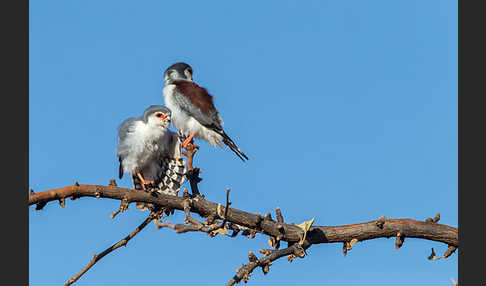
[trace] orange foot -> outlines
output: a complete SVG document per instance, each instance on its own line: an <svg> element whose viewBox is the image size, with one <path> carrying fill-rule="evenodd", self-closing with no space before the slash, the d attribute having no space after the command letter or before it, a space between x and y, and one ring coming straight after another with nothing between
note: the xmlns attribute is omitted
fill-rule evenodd
<svg viewBox="0 0 486 286"><path fill-rule="evenodd" d="M145 185L152 184L156 183L153 181L155 180L145 180L139 171L138 173L137 171L137 175L140 180L141 180L142 184L142 186L143 190L147 190L146 189Z"/></svg>
<svg viewBox="0 0 486 286"><path fill-rule="evenodd" d="M195 135L196 134L191 134L190 136L183 141L182 146L185 150L186 147L189 143L193 143L193 138Z"/></svg>

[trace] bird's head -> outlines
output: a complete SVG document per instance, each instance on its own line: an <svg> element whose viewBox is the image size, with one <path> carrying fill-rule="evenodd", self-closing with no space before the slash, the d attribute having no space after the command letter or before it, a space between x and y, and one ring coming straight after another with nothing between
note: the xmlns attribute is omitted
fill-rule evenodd
<svg viewBox="0 0 486 286"><path fill-rule="evenodd" d="M178 62L170 66L165 70L164 75L164 80L166 85L171 83L172 81L177 80L185 80L192 81L193 79L193 70L191 66L187 64L182 62Z"/></svg>
<svg viewBox="0 0 486 286"><path fill-rule="evenodd" d="M145 110L142 116L142 120L147 124L154 127L159 128L168 129L170 125L171 119L171 111L167 107L159 105L152 105Z"/></svg>

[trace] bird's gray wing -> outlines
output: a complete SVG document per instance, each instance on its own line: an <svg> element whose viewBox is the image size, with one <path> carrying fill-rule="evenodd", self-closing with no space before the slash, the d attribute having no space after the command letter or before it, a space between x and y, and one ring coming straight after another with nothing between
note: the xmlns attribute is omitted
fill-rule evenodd
<svg viewBox="0 0 486 286"><path fill-rule="evenodd" d="M118 136L120 141L124 141L129 133L134 132L134 124L135 122L141 120L138 118L129 118L122 122L118 129Z"/></svg>
<svg viewBox="0 0 486 286"><path fill-rule="evenodd" d="M213 98L207 91L207 90L190 81L179 80L174 82L176 87L173 96L180 108L198 121L202 125L220 134L223 138L223 142L242 160L248 160L248 158L237 146L234 142L224 131L222 127L223 122L213 103Z"/></svg>
<svg viewBox="0 0 486 286"><path fill-rule="evenodd" d="M129 150L129 147L127 143L126 144L126 139L129 134L134 132L134 123L140 119L134 118L128 118L119 126L118 131L118 142L117 153L119 161L119 178L120 180L123 176L123 167L122 162L124 158Z"/></svg>
<svg viewBox="0 0 486 286"><path fill-rule="evenodd" d="M222 131L222 126L223 122L219 114L214 105L212 96L208 93L206 89L199 86L193 82L180 80L174 82L175 86L173 97L180 108L188 114L195 118L199 123L208 128L220 131Z"/></svg>

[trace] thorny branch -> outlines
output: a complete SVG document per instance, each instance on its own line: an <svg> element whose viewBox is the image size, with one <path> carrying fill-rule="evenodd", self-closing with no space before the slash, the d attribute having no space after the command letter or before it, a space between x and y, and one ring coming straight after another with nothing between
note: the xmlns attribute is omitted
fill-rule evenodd
<svg viewBox="0 0 486 286"><path fill-rule="evenodd" d="M199 147L198 145L194 145L191 141L185 148L187 150L182 152L187 158L187 164L186 177L189 181L191 187L192 195L195 196L201 195L200 194L198 187L198 183L202 180L199 176L200 172L201 172L199 168L194 168L193 165L193 161L195 153L198 151Z"/></svg>
<svg viewBox="0 0 486 286"><path fill-rule="evenodd" d="M173 225L168 221L164 223L158 222L156 225L157 229L168 227L172 229L177 233L183 233L191 231L198 231L206 233L212 237L216 236L218 234L224 235L228 234L228 229L226 225L226 219L230 203L229 200L229 194L230 190L228 187L227 191L226 202L226 206L225 210L224 215L221 215L219 208L219 203L217 209L217 214L223 221L221 222L215 221L216 215L212 215L208 217L205 223L203 223L192 217L190 213L191 209L192 200L187 193L187 189L182 190L184 195L182 196L186 198L183 203L184 205L184 212L186 216L184 224L179 224ZM234 232L239 231L239 229L233 229ZM233 237L234 235L230 235Z"/></svg>
<svg viewBox="0 0 486 286"><path fill-rule="evenodd" d="M122 246L126 246L129 240L130 240L142 230L146 227L148 223L153 220L159 218L163 211L159 208L155 208L143 222L139 226L123 239L111 246L102 252L98 254L93 255L92 259L83 269L70 279L64 286L67 286L72 284L76 281L85 273L95 264L101 259L108 254Z"/></svg>
<svg viewBox="0 0 486 286"><path fill-rule="evenodd" d="M226 283L226 286L230 286L240 282L242 280L246 283L251 275L254 269L261 266L262 271L265 275L269 272L269 268L272 264L272 262L282 257L291 255L296 256L302 258L305 256L305 248L311 246L307 243L306 247L302 246L299 244L295 244L284 249L279 250L265 249L260 249L259 252L265 255L263 257L258 259L256 255L250 250L248 257L249 263L242 265L242 267L236 270L236 273L230 281Z"/></svg>
<svg viewBox="0 0 486 286"><path fill-rule="evenodd" d="M306 249L314 244L327 243L343 243L343 251L345 255L357 242L371 239L395 237L396 241L395 246L398 250L403 244L405 238L418 238L441 242L448 245L446 252L441 258L449 257L459 246L458 235L458 229L453 227L437 223L441 215L425 221L409 219L389 219L383 216L376 220L354 224L338 226L313 226L304 233L303 229L292 223L285 223L280 208L276 210L277 221L273 220L269 213L265 217L229 207L229 191L227 189L226 206L223 214L221 205L208 201L202 196L194 196L189 196L185 188L183 197L134 191L111 184L107 186L99 185L81 185L77 183L74 185L37 193L31 192L29 199L29 205L36 205L36 210L40 210L49 202L59 200L64 205L67 198L76 199L82 197L106 198L119 200L123 202L119 209L125 209L125 205L135 202L151 203L156 207L176 209L184 211L186 215L185 224L158 223L158 227L169 227L179 233L191 231L200 231L213 236L220 234L227 234L227 228L234 230L231 237L236 236L241 229L243 234L253 238L257 232L269 236L271 246L278 249L280 240L288 242L288 247L281 250L260 250L265 256L259 259L253 254L249 255L250 262L242 266L227 285L233 285L241 280L246 281L256 267L262 267L264 273L268 272L271 262L283 256L288 256L287 260L291 261L296 257L304 257ZM96 257L81 271L81 275L103 256L120 246L116 244ZM207 219L203 224L190 215L196 213ZM133 237L139 231L135 230L127 238ZM437 259L434 252L428 259ZM145 228L145 222L137 229Z"/></svg>

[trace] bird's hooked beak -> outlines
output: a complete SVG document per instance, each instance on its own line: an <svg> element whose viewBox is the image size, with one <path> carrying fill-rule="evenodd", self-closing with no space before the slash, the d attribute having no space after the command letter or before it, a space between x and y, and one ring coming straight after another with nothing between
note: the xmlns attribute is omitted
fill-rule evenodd
<svg viewBox="0 0 486 286"><path fill-rule="evenodd" d="M160 118L162 122L166 123L164 122L166 122L170 124L171 120L171 119L170 115L168 115L162 114Z"/></svg>

